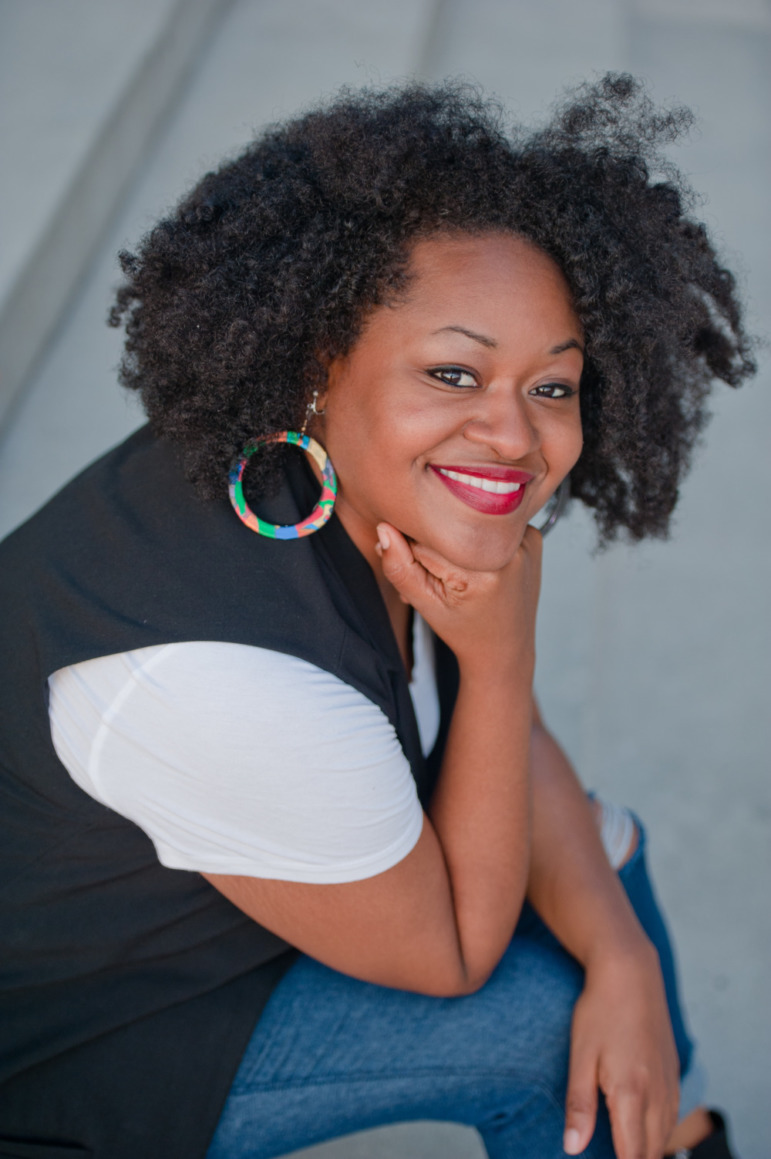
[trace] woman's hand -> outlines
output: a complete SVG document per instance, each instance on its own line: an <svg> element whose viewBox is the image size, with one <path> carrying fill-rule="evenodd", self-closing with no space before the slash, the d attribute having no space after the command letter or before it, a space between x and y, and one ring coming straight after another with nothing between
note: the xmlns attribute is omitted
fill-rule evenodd
<svg viewBox="0 0 771 1159"><path fill-rule="evenodd" d="M610 1115L614 1145L619 1159L661 1159L666 1142L676 1122L679 1093L679 1069L658 958L651 944L645 942L632 953L602 957L587 967L585 987L575 1007L572 1030L569 1080L566 1107L565 1151L577 1155L588 1145L594 1130L599 1088L605 1095Z"/></svg>
<svg viewBox="0 0 771 1159"><path fill-rule="evenodd" d="M450 563L434 550L409 541L388 523L378 525L378 549L384 576L405 602L413 606L455 654L464 675L472 672L501 679L510 673L533 675L535 622L540 583L542 539L538 530L528 526L519 548L506 566L495 572L479 572L462 569Z"/></svg>

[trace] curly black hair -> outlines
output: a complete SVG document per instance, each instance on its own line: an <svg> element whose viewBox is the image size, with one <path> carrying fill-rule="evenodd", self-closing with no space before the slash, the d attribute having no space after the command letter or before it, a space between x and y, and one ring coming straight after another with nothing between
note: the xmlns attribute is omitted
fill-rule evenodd
<svg viewBox="0 0 771 1159"><path fill-rule="evenodd" d="M182 446L187 472L203 496L223 495L230 463L250 438L301 424L312 390L323 387L327 362L350 351L370 310L403 294L409 282L409 249L417 239L447 232L505 231L532 241L556 261L568 282L585 337L587 357L582 382L584 450L571 478L571 492L595 511L602 543L625 528L632 539L665 534L681 479L706 416L706 396L715 378L735 386L755 370L732 274L720 265L703 225L689 217L694 195L659 151L691 124L688 110L658 111L631 76L612 74L572 91L544 129L507 131L501 107L465 83L342 92L333 103L270 129L238 157L205 176L174 212L151 231L135 254L120 254L125 278L109 321L127 328L121 382L139 391L155 431ZM276 459L260 455L254 467L258 491L275 486Z"/></svg>

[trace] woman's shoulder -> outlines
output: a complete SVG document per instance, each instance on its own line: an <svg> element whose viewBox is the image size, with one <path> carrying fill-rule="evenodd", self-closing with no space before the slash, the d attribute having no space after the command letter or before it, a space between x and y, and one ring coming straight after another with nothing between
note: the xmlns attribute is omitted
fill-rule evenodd
<svg viewBox="0 0 771 1159"><path fill-rule="evenodd" d="M288 651L216 639L193 640L154 645L90 658L61 668L50 676L51 687L90 702L99 715L113 716L116 702L122 707L130 695L144 691L161 714L173 708L193 718L201 707L207 714L237 715L246 706L251 720L272 719L278 706L303 704L302 717L322 715L332 700L350 704L371 703L340 677Z"/></svg>

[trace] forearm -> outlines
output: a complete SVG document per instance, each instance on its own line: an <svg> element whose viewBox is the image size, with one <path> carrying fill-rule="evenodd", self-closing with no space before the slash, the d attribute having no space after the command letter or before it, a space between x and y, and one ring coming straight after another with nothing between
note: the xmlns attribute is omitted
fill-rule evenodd
<svg viewBox="0 0 771 1159"><path fill-rule="evenodd" d="M512 935L525 896L530 858L530 756L531 706L526 673L507 680L462 677L441 773L428 813L441 844L449 879L463 971L470 990L482 984L500 959Z"/></svg>
<svg viewBox="0 0 771 1159"><path fill-rule="evenodd" d="M410 604L454 653L460 671L460 685L438 781L428 811L435 866L430 912L441 919L436 939L445 993L466 993L481 986L498 963L512 935L524 899L529 863L530 796L529 776L535 620L540 582L541 540L536 530L526 529L518 549L505 565L488 572L466 570L442 558L432 549L410 541L389 524L379 524L378 531L384 598L393 605L392 622L396 619L396 603Z"/></svg>
<svg viewBox="0 0 771 1159"><path fill-rule="evenodd" d="M570 764L555 740L539 723L535 723L531 739L531 772L533 799L532 847L527 893L531 904L565 947L586 967L596 955L628 950L638 953L646 940L614 870L610 865L601 842L591 805Z"/></svg>

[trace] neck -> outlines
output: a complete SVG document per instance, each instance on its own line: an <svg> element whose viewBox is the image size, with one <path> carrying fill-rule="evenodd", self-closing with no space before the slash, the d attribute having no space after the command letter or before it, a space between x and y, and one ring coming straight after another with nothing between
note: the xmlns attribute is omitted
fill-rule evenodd
<svg viewBox="0 0 771 1159"><path fill-rule="evenodd" d="M356 511L351 508L344 502L337 502L336 512L349 537L370 565L374 574L388 614L401 657L409 675L412 664L412 652L410 636L411 607L403 602L397 590L384 576L380 559L375 550L377 539L376 531L363 521Z"/></svg>
<svg viewBox="0 0 771 1159"><path fill-rule="evenodd" d="M395 588L382 577L382 573L376 572L376 576L386 607L405 668L410 677L412 666L412 651L410 635L411 614L412 608L403 602Z"/></svg>
<svg viewBox="0 0 771 1159"><path fill-rule="evenodd" d="M403 602L397 591L384 576L380 560L375 550L377 539L376 531L358 513L355 509L345 502L344 496L340 493L334 510L349 537L369 564L376 578L406 670L411 675L412 663L412 651L410 635L411 608ZM310 459L310 465L317 481L321 482L321 473L315 461ZM310 424L310 433L316 438L318 419Z"/></svg>

